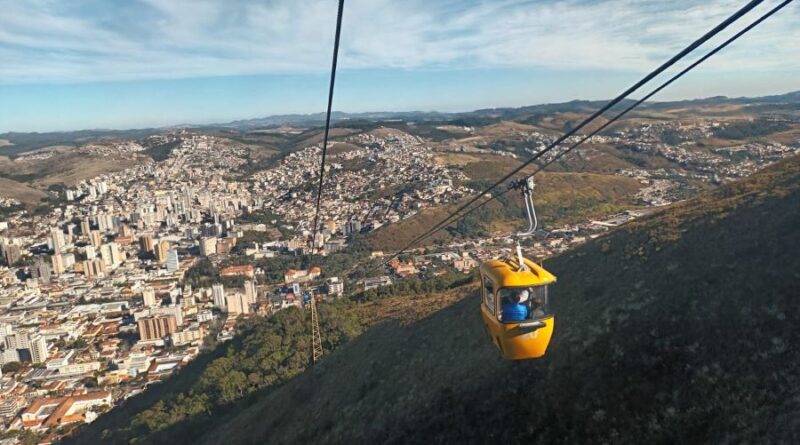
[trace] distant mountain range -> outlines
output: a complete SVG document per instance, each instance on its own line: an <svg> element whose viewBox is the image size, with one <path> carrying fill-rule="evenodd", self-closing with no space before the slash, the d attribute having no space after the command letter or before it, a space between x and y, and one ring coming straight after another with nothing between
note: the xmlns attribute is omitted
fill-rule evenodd
<svg viewBox="0 0 800 445"><path fill-rule="evenodd" d="M372 112L356 113L332 112L332 121L337 122L351 120L386 121L390 120L421 121L443 121L466 118L504 118L511 119L519 115L535 113L551 113L576 111L595 110L606 104L607 100L592 101L575 100L567 102L543 104L520 107L507 107L480 109L472 111L448 113L431 111L385 112ZM662 102L650 102L643 105L641 109L667 109L676 107L733 104L761 104L800 103L800 90L786 94L760 97L747 97L731 98L720 96L690 100ZM311 126L324 124L325 113L315 113L311 114L300 114L278 115L261 118L234 121L226 123L209 125L213 127L228 127L240 130L286 126ZM617 107L621 108L630 105L635 100L624 100Z"/></svg>
<svg viewBox="0 0 800 445"><path fill-rule="evenodd" d="M12 145L0 146L0 154L11 155L53 145L74 145L104 138L125 138L134 139L178 129L189 128L199 130L230 130L242 132L286 126L295 127L308 127L324 125L325 113L279 115L214 124L186 124L155 128L122 130L104 129L57 132L10 132L0 134L0 140L8 140ZM430 111L380 112L349 113L338 111L333 112L331 120L339 125L346 121L365 121L376 122L398 120L420 122L443 122L465 120L487 120L512 119L533 114L547 114L563 112L587 112L596 110L608 102L604 100L600 101L575 100L567 102L535 105L520 107L508 107L479 109L474 111L449 113ZM795 109L800 108L800 90L784 94L760 97L749 97L731 98L720 96L691 100L664 102L652 102L644 104L639 110L660 110L679 107L733 104L766 105L788 105ZM627 100L619 103L618 108L629 105L633 100Z"/></svg>

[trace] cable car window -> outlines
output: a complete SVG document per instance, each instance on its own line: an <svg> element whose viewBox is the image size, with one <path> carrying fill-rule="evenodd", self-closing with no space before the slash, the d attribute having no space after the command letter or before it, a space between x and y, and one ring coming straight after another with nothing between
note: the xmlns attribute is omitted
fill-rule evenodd
<svg viewBox="0 0 800 445"><path fill-rule="evenodd" d="M493 283L489 279L484 277L483 295L484 303L487 307L490 313L495 314L495 307L494 288Z"/></svg>
<svg viewBox="0 0 800 445"><path fill-rule="evenodd" d="M531 297L528 304L529 308L529 318L535 319L550 315L548 297L548 286L544 286L538 286L530 288L530 293Z"/></svg>
<svg viewBox="0 0 800 445"><path fill-rule="evenodd" d="M523 287L503 288L498 292L498 296L501 308L497 318L505 323L512 323L549 316L548 297L547 286L535 286L531 287Z"/></svg>

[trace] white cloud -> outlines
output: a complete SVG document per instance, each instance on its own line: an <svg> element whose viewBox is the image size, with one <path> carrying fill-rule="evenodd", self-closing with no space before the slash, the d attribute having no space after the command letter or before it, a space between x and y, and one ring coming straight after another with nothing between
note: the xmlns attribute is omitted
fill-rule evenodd
<svg viewBox="0 0 800 445"><path fill-rule="evenodd" d="M0 82L73 82L323 71L329 68L336 4L335 0L286 0L264 1L228 0L144 0L121 7L119 3L100 0L65 2L54 0L0 0ZM611 69L641 71L652 68L743 5L741 0L642 1L632 0L603 1L427 0L346 0L340 67L344 69L383 68L419 69L536 66L560 69ZM711 62L707 70L797 70L800 66L800 13L793 3ZM770 0L742 20L736 30L778 2Z"/></svg>

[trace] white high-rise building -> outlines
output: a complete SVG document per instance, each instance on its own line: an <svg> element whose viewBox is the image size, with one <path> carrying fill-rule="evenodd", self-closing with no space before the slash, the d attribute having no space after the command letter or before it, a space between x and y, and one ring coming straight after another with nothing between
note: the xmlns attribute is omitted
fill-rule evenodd
<svg viewBox="0 0 800 445"><path fill-rule="evenodd" d="M58 275L63 274L66 269L64 262L64 257L60 254L54 254L51 258L52 268L52 272Z"/></svg>
<svg viewBox="0 0 800 445"><path fill-rule="evenodd" d="M3 351L2 356L2 360L3 364L13 362L18 362L20 361L20 357L18 351L15 349L7 349Z"/></svg>
<svg viewBox="0 0 800 445"><path fill-rule="evenodd" d="M255 304L257 300L257 293L254 280L248 280L244 282L244 288L246 299L249 304Z"/></svg>
<svg viewBox="0 0 800 445"><path fill-rule="evenodd" d="M75 255L71 253L67 254L62 254L64 269L66 270L74 266L76 261L75 260Z"/></svg>
<svg viewBox="0 0 800 445"><path fill-rule="evenodd" d="M91 231L91 227L90 222L88 216L81 221L81 226L80 224L82 236L83 235L88 238Z"/></svg>
<svg viewBox="0 0 800 445"><path fill-rule="evenodd" d="M9 335L13 335L13 327L10 323L0 322L0 337L4 337Z"/></svg>
<svg viewBox="0 0 800 445"><path fill-rule="evenodd" d="M230 314L249 314L249 304L246 296L242 293L236 292L226 297L227 303L227 312Z"/></svg>
<svg viewBox="0 0 800 445"><path fill-rule="evenodd" d="M100 253L104 263L108 266L116 266L122 263L122 253L119 248L118 244L114 242L110 242L101 246Z"/></svg>
<svg viewBox="0 0 800 445"><path fill-rule="evenodd" d="M154 288L148 286L143 289L142 293L144 306L147 307L154 307L158 305L156 298L156 293Z"/></svg>
<svg viewBox="0 0 800 445"><path fill-rule="evenodd" d="M26 349L29 347L29 343L27 333L23 332L18 332L13 335L7 335L4 340L5 340L5 344L6 350L11 349Z"/></svg>
<svg viewBox="0 0 800 445"><path fill-rule="evenodd" d="M200 239L200 252L202 256L208 256L216 253L216 247L217 239L213 237L204 237Z"/></svg>
<svg viewBox="0 0 800 445"><path fill-rule="evenodd" d="M4 359L17 357L15 361L19 361L19 355L17 350L26 349L30 352L31 360L34 364L42 363L48 359L48 351L46 341L44 337L37 333L18 332L14 335L9 335L5 337L6 351L15 351L9 354L7 358L4 354Z"/></svg>
<svg viewBox="0 0 800 445"><path fill-rule="evenodd" d="M113 216L109 214L100 214L102 215L97 215L96 219L98 224L99 230L102 232L107 232L112 231L115 227L115 222Z"/></svg>
<svg viewBox="0 0 800 445"><path fill-rule="evenodd" d="M168 250L167 254L166 263L167 270L170 272L178 271L180 265L178 253L177 249L172 249Z"/></svg>
<svg viewBox="0 0 800 445"><path fill-rule="evenodd" d="M47 360L48 356L48 351L46 341L44 337L37 333L30 335L29 340L30 347L29 348L31 356L32 361L34 364L43 363Z"/></svg>
<svg viewBox="0 0 800 445"><path fill-rule="evenodd" d="M50 234L50 240L51 246L55 253L57 254L61 254L66 244L66 241L63 233L60 228L56 227L51 229Z"/></svg>
<svg viewBox="0 0 800 445"><path fill-rule="evenodd" d="M111 249L113 263L118 265L124 262L126 258L126 256L122 249L121 249L119 244L112 242L112 251Z"/></svg>
<svg viewBox="0 0 800 445"><path fill-rule="evenodd" d="M216 284L212 285L212 294L214 306L220 309L226 309L226 301L224 287L220 282Z"/></svg>
<svg viewBox="0 0 800 445"><path fill-rule="evenodd" d="M344 283L337 277L331 277L327 282L327 288L328 294L332 295L341 296L344 292Z"/></svg>
<svg viewBox="0 0 800 445"><path fill-rule="evenodd" d="M97 255L95 247L91 246L92 245L87 245L85 248L85 252L87 259L87 260L91 260L95 259Z"/></svg>

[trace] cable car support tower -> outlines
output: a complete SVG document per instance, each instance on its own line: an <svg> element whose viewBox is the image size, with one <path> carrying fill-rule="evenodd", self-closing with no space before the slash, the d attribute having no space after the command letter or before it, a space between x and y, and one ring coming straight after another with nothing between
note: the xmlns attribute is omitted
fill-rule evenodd
<svg viewBox="0 0 800 445"><path fill-rule="evenodd" d="M312 361L314 365L321 359L323 352L319 322L316 304L316 296L311 294L310 308L311 312L312 334Z"/></svg>

